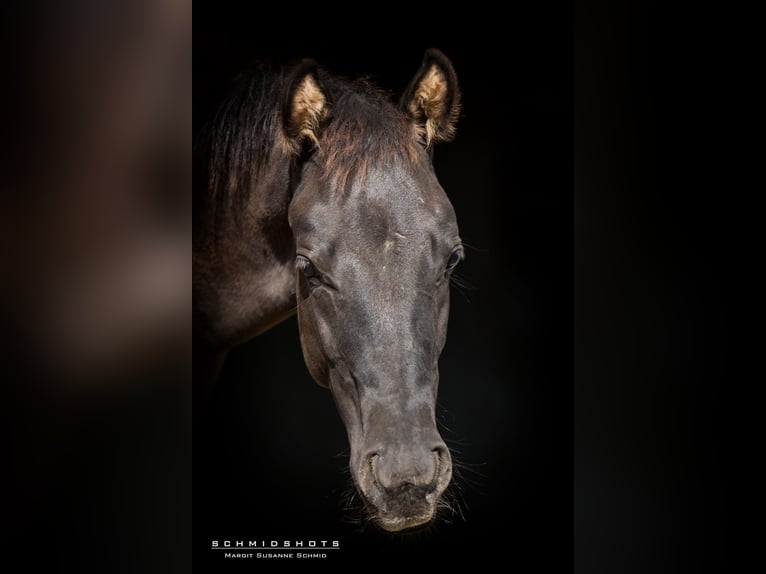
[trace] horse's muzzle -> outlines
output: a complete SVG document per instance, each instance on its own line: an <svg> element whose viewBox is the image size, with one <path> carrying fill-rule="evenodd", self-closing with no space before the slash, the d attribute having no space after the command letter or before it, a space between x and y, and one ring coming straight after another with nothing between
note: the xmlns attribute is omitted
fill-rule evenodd
<svg viewBox="0 0 766 574"><path fill-rule="evenodd" d="M443 442L430 449L407 450L395 449L371 452L365 457L359 476L359 486L372 512L374 522L383 529L390 532L398 532L417 528L428 524L434 517L438 501L451 480L452 468L450 454Z"/></svg>

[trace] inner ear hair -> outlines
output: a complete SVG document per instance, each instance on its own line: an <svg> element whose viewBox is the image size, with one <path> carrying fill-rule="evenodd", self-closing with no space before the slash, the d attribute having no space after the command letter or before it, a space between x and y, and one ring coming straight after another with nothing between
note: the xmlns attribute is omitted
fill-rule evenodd
<svg viewBox="0 0 766 574"><path fill-rule="evenodd" d="M447 128L446 133L442 134L440 130L440 120L445 114L448 87L443 73L437 65L432 65L420 82L414 95L409 104L409 111L412 117L419 120L418 124L425 130L425 140L428 146L439 137L439 139L450 139L454 134L454 128Z"/></svg>
<svg viewBox="0 0 766 574"><path fill-rule="evenodd" d="M460 95L456 75L450 61L439 50L431 49L426 52L422 66L405 93L401 106L414 121L416 128L420 131L426 147L430 147L433 142L450 141L455 135L457 119L460 112Z"/></svg>
<svg viewBox="0 0 766 574"><path fill-rule="evenodd" d="M329 111L328 101L318 79L317 64L312 60L304 60L294 71L289 84L283 109L283 123L288 142L288 146L293 154L299 154L305 142L309 142L314 149L319 147L318 133L323 121L327 116Z"/></svg>

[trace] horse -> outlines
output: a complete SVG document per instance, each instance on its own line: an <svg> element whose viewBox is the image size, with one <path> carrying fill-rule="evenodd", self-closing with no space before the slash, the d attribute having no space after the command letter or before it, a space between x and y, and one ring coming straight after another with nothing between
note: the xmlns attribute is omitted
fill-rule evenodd
<svg viewBox="0 0 766 574"><path fill-rule="evenodd" d="M249 340L296 313L305 364L316 383L330 390L349 439L351 476L374 524L388 532L410 531L430 524L452 476L452 458L436 426L435 411L439 378L438 363L447 335L450 276L464 255L454 210L433 168L433 145L453 139L460 110L460 92L454 66L442 52L430 48L397 104L366 80L348 80L332 75L310 58L274 71L261 70L242 77L213 118L204 136L204 192L195 197L193 254L194 354L207 357L194 376L214 381L229 349Z"/></svg>

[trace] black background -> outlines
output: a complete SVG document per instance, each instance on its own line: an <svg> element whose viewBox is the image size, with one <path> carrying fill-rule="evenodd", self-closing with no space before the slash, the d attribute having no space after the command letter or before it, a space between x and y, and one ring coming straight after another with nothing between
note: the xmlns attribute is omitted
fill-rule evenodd
<svg viewBox="0 0 766 574"><path fill-rule="evenodd" d="M734 214L740 202L726 150L727 98L736 97L725 80L732 72L732 57L724 55L719 17L664 2L576 2L575 37L575 372L574 412L575 572L720 572L732 569L740 554L729 550L731 522L724 479L731 467L728 421L736 399L731 386L737 378L730 354L730 307L737 284L732 257L738 248Z"/></svg>
<svg viewBox="0 0 766 574"><path fill-rule="evenodd" d="M257 62L287 63L309 56L331 71L349 77L368 75L380 86L398 95L418 68L426 47L439 47L454 63L462 88L464 106L456 140L435 150L436 171L456 210L462 237L469 247L460 274L476 288L460 293L453 289L448 341L442 356L439 413L443 435L465 467L457 481L462 493L464 515L412 537L394 537L344 522L343 493L350 485L345 432L329 393L312 382L303 362L294 318L234 351L194 433L194 553L199 568L213 572L234 564L208 549L212 539L339 539L343 550L328 553L332 562L391 561L420 557L435 565L451 565L458 556L504 556L503 565L526 571L565 571L571 568L573 537L572 493L573 277L573 17L570 5L514 5L509 15L496 18L466 6L445 25L432 15L398 12L336 21L329 7L311 15L293 7L269 17L222 2L195 5L194 108L195 130L208 118L231 75Z"/></svg>

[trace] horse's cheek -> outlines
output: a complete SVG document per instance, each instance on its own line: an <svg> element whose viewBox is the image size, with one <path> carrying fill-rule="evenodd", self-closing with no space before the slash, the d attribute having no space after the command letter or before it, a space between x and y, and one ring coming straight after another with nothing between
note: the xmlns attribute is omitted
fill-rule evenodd
<svg viewBox="0 0 766 574"><path fill-rule="evenodd" d="M322 352L323 345L320 333L316 323L316 319L312 310L306 309L298 312L299 333L304 357L304 361L309 371L316 383L325 388L329 388L329 370L324 357L326 354ZM307 305L308 301L302 304Z"/></svg>

